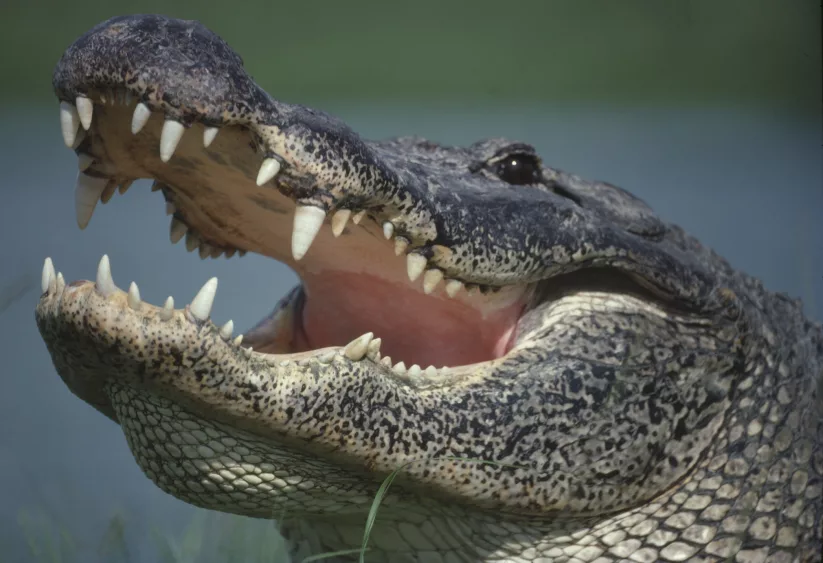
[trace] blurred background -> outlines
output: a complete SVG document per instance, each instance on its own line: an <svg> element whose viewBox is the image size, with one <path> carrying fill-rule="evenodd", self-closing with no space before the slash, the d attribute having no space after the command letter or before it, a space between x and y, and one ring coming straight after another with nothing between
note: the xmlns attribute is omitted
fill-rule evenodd
<svg viewBox="0 0 823 563"><path fill-rule="evenodd" d="M110 254L115 281L122 287L138 280L144 300L160 304L169 293L184 304L212 274L222 280L213 316L218 323L232 317L240 330L253 324L296 282L292 272L260 256L206 262L169 243L162 199L143 182L99 209L86 231L77 230L72 209L76 158L62 143L50 75L63 50L87 29L110 16L141 11L199 20L221 35L242 55L250 73L273 97L333 112L367 138L415 134L446 143L466 144L482 137L503 136L535 144L547 164L622 186L648 201L664 219L680 224L740 268L762 279L768 287L803 299L810 317L823 319L823 160L821 156L821 18L819 1L612 1L450 2L423 0L403 4L382 1L288 2L267 1L127 2L119 0L68 2L1 1L0 15L0 182L3 198L0 208L0 366L0 561L280 561L279 538L270 523L204 513L156 490L134 463L119 428L72 395L57 377L33 320L42 261L49 254L68 280L93 277L100 255Z"/></svg>

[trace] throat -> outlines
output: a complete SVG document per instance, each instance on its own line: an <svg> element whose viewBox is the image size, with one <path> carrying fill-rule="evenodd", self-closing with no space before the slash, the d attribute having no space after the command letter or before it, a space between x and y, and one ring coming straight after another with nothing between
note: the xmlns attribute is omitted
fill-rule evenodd
<svg viewBox="0 0 823 563"><path fill-rule="evenodd" d="M424 368L430 365L438 367L463 365L495 359L505 355L513 346L518 322L525 305L524 292L509 292L505 295L483 296L462 294L451 300L442 290L427 295L409 284L408 280L398 282L370 275L340 272L303 276L304 303L294 341L295 351L304 351L331 346L342 346L364 333L370 332L382 339L381 354L391 356L393 363L403 361L408 366L417 364Z"/></svg>

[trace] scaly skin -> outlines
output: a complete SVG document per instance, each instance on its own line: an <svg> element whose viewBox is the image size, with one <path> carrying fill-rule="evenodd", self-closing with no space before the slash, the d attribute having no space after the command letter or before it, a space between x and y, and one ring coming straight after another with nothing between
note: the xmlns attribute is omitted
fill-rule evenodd
<svg viewBox="0 0 823 563"><path fill-rule="evenodd" d="M258 252L290 264L304 282L239 343L208 319L216 283L211 281L185 309L155 307L115 287L104 258L96 281L66 284L47 261L36 319L58 372L75 394L121 425L138 464L160 488L187 502L214 510L279 519L296 556L360 546L367 513L380 481L397 467L403 470L381 505L367 557L375 561L820 561L823 538L823 330L803 316L800 304L763 288L623 190L544 167L530 146L497 139L458 149L411 138L369 143L326 114L273 100L248 77L237 54L202 25L155 16L116 17L92 29L67 50L53 75L66 139L88 167L78 183L78 220L84 227L98 198L105 200L137 178L153 178L174 213L171 234L205 257L240 251ZM421 361L448 369L405 367Z"/></svg>

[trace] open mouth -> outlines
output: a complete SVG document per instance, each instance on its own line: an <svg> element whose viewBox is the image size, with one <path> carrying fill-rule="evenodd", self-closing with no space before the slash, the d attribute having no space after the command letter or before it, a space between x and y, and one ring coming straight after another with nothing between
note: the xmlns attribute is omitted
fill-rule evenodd
<svg viewBox="0 0 823 563"><path fill-rule="evenodd" d="M321 200L302 202L303 178L289 172L290 165L307 149L282 143L283 154L264 152L257 136L241 126L214 127L195 122L184 125L138 101L125 89L91 90L74 101L61 103L61 124L65 143L77 151L79 169L75 199L78 226L86 228L98 203L105 203L119 191L123 195L135 179L153 179L152 189L162 193L171 222L169 235L173 243L184 241L187 250L207 259L255 252L288 264L303 281L249 332L234 338L231 320L220 329L224 337L262 354L333 353L333 346L353 360L369 359L405 378L435 380L449 368L502 358L514 347L519 319L527 308L533 285L525 284L495 286L458 279L432 264L445 247L415 251L418 242L401 213L386 221L386 206L359 197L338 198L332 208ZM210 279L185 311L200 321L207 320L218 284ZM126 295L130 307L169 320L174 313L172 300L159 308L140 301L138 287L133 283ZM96 288L105 295L117 291L105 257L98 270ZM44 292L53 276L49 264L43 276Z"/></svg>

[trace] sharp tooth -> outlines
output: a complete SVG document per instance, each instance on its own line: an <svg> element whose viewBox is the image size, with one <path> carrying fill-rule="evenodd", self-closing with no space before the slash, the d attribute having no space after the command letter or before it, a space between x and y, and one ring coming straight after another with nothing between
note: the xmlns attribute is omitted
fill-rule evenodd
<svg viewBox="0 0 823 563"><path fill-rule="evenodd" d="M186 234L185 245L188 252L192 252L200 247L200 238L198 234L193 231L188 231Z"/></svg>
<svg viewBox="0 0 823 563"><path fill-rule="evenodd" d="M359 361L364 357L374 336L373 332L369 332L362 335L348 344L343 351L346 357L353 361Z"/></svg>
<svg viewBox="0 0 823 563"><path fill-rule="evenodd" d="M296 209L295 213L291 245L292 253L295 260L300 260L307 252L324 222L325 216L324 210L314 206L298 205Z"/></svg>
<svg viewBox="0 0 823 563"><path fill-rule="evenodd" d="M343 232L352 213L351 210L345 209L341 209L332 216L331 223L332 232L335 237L339 237Z"/></svg>
<svg viewBox="0 0 823 563"><path fill-rule="evenodd" d="M427 264L426 258L419 254L412 253L407 255L407 273L410 281L414 282L423 272Z"/></svg>
<svg viewBox="0 0 823 563"><path fill-rule="evenodd" d="M281 167L280 161L275 158L266 158L263 162L259 170L256 183L259 187L271 181L279 171Z"/></svg>
<svg viewBox="0 0 823 563"><path fill-rule="evenodd" d="M408 372L407 372L409 376L419 376L422 371L419 365L418 364L414 364L408 368Z"/></svg>
<svg viewBox="0 0 823 563"><path fill-rule="evenodd" d="M243 339L243 335L241 334L234 338L233 343L234 345L239 347L241 344Z"/></svg>
<svg viewBox="0 0 823 563"><path fill-rule="evenodd" d="M160 143L160 157L163 162L168 162L174 153L185 130L185 128L183 124L168 118L164 123L161 134Z"/></svg>
<svg viewBox="0 0 823 563"><path fill-rule="evenodd" d="M116 192L117 185L111 180L106 186L103 192L101 193L100 198L101 202L104 204L108 203Z"/></svg>
<svg viewBox="0 0 823 563"><path fill-rule="evenodd" d="M206 321L209 317L217 289L218 281L215 276L207 281L197 294L190 304L189 309L192 315L197 319L201 321Z"/></svg>
<svg viewBox="0 0 823 563"><path fill-rule="evenodd" d="M80 229L85 229L89 222L92 216L97 203L104 191L109 179L90 176L81 172L78 174L75 195L76 220Z"/></svg>
<svg viewBox="0 0 823 563"><path fill-rule="evenodd" d="M401 375L406 373L407 369L404 362L400 361L392 368L396 373L401 374Z"/></svg>
<svg viewBox="0 0 823 563"><path fill-rule="evenodd" d="M406 250L409 244L407 240L401 237L395 238L395 252L396 256L402 255Z"/></svg>
<svg viewBox="0 0 823 563"><path fill-rule="evenodd" d="M230 248L226 250L225 249L224 255L227 259L232 258L236 252L236 248Z"/></svg>
<svg viewBox="0 0 823 563"><path fill-rule="evenodd" d="M155 181L152 183L151 190L153 192L159 191L162 189L162 185L159 181Z"/></svg>
<svg viewBox="0 0 823 563"><path fill-rule="evenodd" d="M128 292L127 297L127 301L130 308L134 310L138 310L141 304L141 300L138 286L135 282L131 282Z"/></svg>
<svg viewBox="0 0 823 563"><path fill-rule="evenodd" d="M217 247L213 247L211 252L210 253L210 257L213 258L218 258L223 254L223 250L222 249Z"/></svg>
<svg viewBox="0 0 823 563"><path fill-rule="evenodd" d="M168 296L166 300L162 309L159 314L161 320L166 321L170 320L174 311L174 301L172 296Z"/></svg>
<svg viewBox="0 0 823 563"><path fill-rule="evenodd" d="M221 337L225 340L229 340L232 336L234 325L231 319L220 328L219 333Z"/></svg>
<svg viewBox="0 0 823 563"><path fill-rule="evenodd" d="M91 155L84 153L80 153L77 155L78 159L78 169L81 173L85 171L94 163L94 159Z"/></svg>
<svg viewBox="0 0 823 563"><path fill-rule="evenodd" d="M238 249L237 253L238 257L244 257L247 253L247 251L243 249Z"/></svg>
<svg viewBox="0 0 823 563"><path fill-rule="evenodd" d="M392 360L390 356L384 356L380 361L381 364L389 368L393 367L392 366Z"/></svg>
<svg viewBox="0 0 823 563"><path fill-rule="evenodd" d="M390 222L387 221L382 225L384 237L388 240L392 238L394 231L394 225Z"/></svg>
<svg viewBox="0 0 823 563"><path fill-rule="evenodd" d="M435 269L430 269L425 272L423 280L423 288L425 294L431 294L443 278L443 274L441 270Z"/></svg>
<svg viewBox="0 0 823 563"><path fill-rule="evenodd" d="M450 298L454 298L457 294L463 287L463 283L458 280L450 280L446 283L445 290Z"/></svg>
<svg viewBox="0 0 823 563"><path fill-rule="evenodd" d="M103 255L98 265L96 280L95 284L97 289L104 297L108 297L116 291L117 287L112 279L108 255Z"/></svg>
<svg viewBox="0 0 823 563"><path fill-rule="evenodd" d="M366 211L365 210L361 210L353 215L352 220L354 224L359 224L365 215Z"/></svg>
<svg viewBox="0 0 823 563"><path fill-rule="evenodd" d="M213 247L207 243L201 242L199 247L198 252L200 259L205 259L209 257L213 249Z"/></svg>
<svg viewBox="0 0 823 563"><path fill-rule="evenodd" d="M79 123L79 116L75 106L67 102L61 102L60 107L60 119L62 135L66 146L72 148L76 140Z"/></svg>
<svg viewBox="0 0 823 563"><path fill-rule="evenodd" d="M435 366L429 365L424 371L425 375L431 378L436 377L438 374L437 368L433 367Z"/></svg>
<svg viewBox="0 0 823 563"><path fill-rule="evenodd" d="M80 122L85 130L89 129L92 121L93 111L93 104L90 99L79 95L76 99L76 107Z"/></svg>
<svg viewBox="0 0 823 563"><path fill-rule="evenodd" d="M188 228L185 223L174 217L173 216L171 220L170 231L170 239L173 245L181 240L185 236L188 231Z"/></svg>
<svg viewBox="0 0 823 563"><path fill-rule="evenodd" d="M131 124L131 130L132 134L136 134L140 132L146 124L151 115L151 110L148 106L141 102L136 105Z"/></svg>
<svg viewBox="0 0 823 563"><path fill-rule="evenodd" d="M50 257L47 257L44 262L41 278L41 285L42 293L46 293L49 289L51 284L55 279L55 272L54 268L53 263Z"/></svg>
<svg viewBox="0 0 823 563"><path fill-rule="evenodd" d="M57 291L58 293L62 292L64 287L65 287L65 281L61 272L57 272L57 281L56 283L57 287Z"/></svg>
<svg viewBox="0 0 823 563"><path fill-rule="evenodd" d="M118 190L121 195L124 195L128 190L131 186L133 184L134 180L127 180L125 181L119 185Z"/></svg>
<svg viewBox="0 0 823 563"><path fill-rule="evenodd" d="M165 209L167 215L172 215L176 212L176 208L173 202L169 201L166 201Z"/></svg>
<svg viewBox="0 0 823 563"><path fill-rule="evenodd" d="M380 357L380 350L382 342L382 338L375 338L368 344L367 353L368 356L376 361L378 361Z"/></svg>
<svg viewBox="0 0 823 563"><path fill-rule="evenodd" d="M208 148L215 138L219 130L217 127L205 127L203 135L203 143L205 148Z"/></svg>
<svg viewBox="0 0 823 563"><path fill-rule="evenodd" d="M71 148L76 150L82 143L85 139L86 135L86 131L84 129L80 128L77 133L74 143Z"/></svg>

